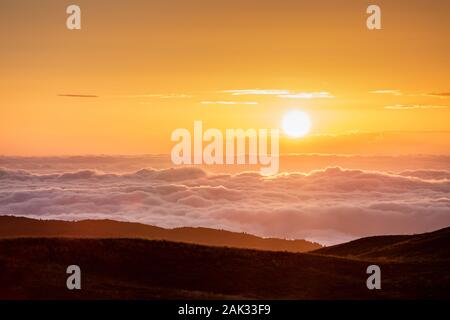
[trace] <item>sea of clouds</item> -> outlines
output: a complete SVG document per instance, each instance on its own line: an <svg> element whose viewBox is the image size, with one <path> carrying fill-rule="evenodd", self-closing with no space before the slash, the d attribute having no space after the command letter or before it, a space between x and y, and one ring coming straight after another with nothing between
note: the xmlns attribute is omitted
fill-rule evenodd
<svg viewBox="0 0 450 320"><path fill-rule="evenodd" d="M329 245L369 235L419 233L450 226L450 171L417 169L393 173L331 167L304 173L289 172L272 177L263 177L254 172L230 173L212 173L200 168L190 167L141 169L127 172L120 159L113 165L113 158L77 157L84 165L68 158L40 159L3 157L0 162L0 214L67 220L94 219L111 219L138 222L165 227L200 226L246 232L262 236L272 236L286 238L305 238ZM122 170L100 171L96 169L75 169L79 167L96 167L100 160L108 164L109 170L118 165ZM142 163L135 157L130 157L131 167ZM155 157L152 166L157 167L162 162Z"/></svg>

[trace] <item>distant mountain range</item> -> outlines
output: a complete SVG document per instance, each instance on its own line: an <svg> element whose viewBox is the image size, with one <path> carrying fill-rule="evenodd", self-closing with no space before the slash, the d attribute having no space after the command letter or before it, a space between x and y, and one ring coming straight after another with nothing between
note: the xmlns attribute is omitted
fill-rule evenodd
<svg viewBox="0 0 450 320"><path fill-rule="evenodd" d="M304 240L289 240L273 238L263 238L248 234L205 228L193 228L187 227L171 229L167 229L138 223L122 222L110 220L87 220L79 221L39 220L22 217L6 216L0 216L0 238L35 237L91 238L137 238L151 240L164 240L178 242L192 243L211 246L242 248L276 251L301 252L311 251L322 247L320 244Z"/></svg>
<svg viewBox="0 0 450 320"><path fill-rule="evenodd" d="M0 270L0 299L345 299L450 299L450 228L424 234L407 236L385 236L365 238L332 247L322 248L306 253L281 252L221 247L220 243L231 244L230 240L214 239L214 246L147 239L156 235L149 231L174 232L183 231L181 239L209 241L211 236L227 235L233 239L238 238L237 245L249 245L242 239L255 239L251 236L200 228L201 238L196 228L185 228L170 230L112 221L85 221L81 222L37 221L21 218L2 217L0 221ZM82 290L68 291L65 285L67 265L78 264L82 271ZM366 286L367 268L371 263L381 267L381 290L368 290Z"/></svg>

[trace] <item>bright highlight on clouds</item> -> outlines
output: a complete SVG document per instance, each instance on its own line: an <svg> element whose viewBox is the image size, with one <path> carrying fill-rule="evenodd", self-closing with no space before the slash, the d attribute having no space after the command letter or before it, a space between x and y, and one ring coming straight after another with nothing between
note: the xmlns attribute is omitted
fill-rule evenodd
<svg viewBox="0 0 450 320"><path fill-rule="evenodd" d="M400 90L384 89L383 90L379 90L371 91L368 93L378 94L382 94L389 95L398 96L423 97L429 97L442 98L444 99L450 97L450 93L445 92L441 93L404 93Z"/></svg>
<svg viewBox="0 0 450 320"><path fill-rule="evenodd" d="M229 93L234 96L245 95L269 95L276 96L280 98L301 99L312 99L331 98L335 97L329 93L324 91L318 92L298 92L287 90L276 90L270 89L272 90L256 89L251 89L247 90L225 90L220 92Z"/></svg>
<svg viewBox="0 0 450 320"><path fill-rule="evenodd" d="M257 105L258 103L259 102L249 101L246 102L242 101L201 101L201 104L205 104L210 105L208 104L215 105L213 104L226 105Z"/></svg>
<svg viewBox="0 0 450 320"><path fill-rule="evenodd" d="M395 174L358 170L346 170L338 168L330 168L314 171L309 174L296 173L284 174L269 178L250 172L232 175L208 173L199 168L142 169L130 173L102 172L93 170L65 171L42 173L13 169L0 169L0 213L43 218L70 219L113 219L139 222L166 227L189 226L201 226L247 232L263 236L273 236L287 238L304 238L330 244L370 235L426 232L450 225L450 172L443 170L410 170ZM96 167L97 159L91 158L91 166ZM55 159L49 166L58 166L59 160Z"/></svg>
<svg viewBox="0 0 450 320"><path fill-rule="evenodd" d="M399 90L385 89L381 90L378 90L372 91L369 93L380 94L387 94L397 96L401 96L402 94L403 93Z"/></svg>
<svg viewBox="0 0 450 320"><path fill-rule="evenodd" d="M326 92L300 92L298 93L292 93L279 95L279 97L283 98L298 99L310 99L331 98L335 98L330 93Z"/></svg>
<svg viewBox="0 0 450 320"><path fill-rule="evenodd" d="M428 105L402 105L398 104L398 105L385 106L384 108L386 109L395 110L401 110L420 109L444 109L448 108L448 106L444 106Z"/></svg>
<svg viewBox="0 0 450 320"><path fill-rule="evenodd" d="M224 90L220 92L226 93L230 93L230 94L235 96L242 95L276 95L289 94L289 90L275 90L249 89L246 89L242 90Z"/></svg>

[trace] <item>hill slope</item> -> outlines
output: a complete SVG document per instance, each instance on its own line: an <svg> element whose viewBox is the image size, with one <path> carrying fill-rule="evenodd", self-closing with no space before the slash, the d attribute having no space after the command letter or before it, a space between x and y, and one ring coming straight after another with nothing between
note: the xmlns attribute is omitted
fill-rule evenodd
<svg viewBox="0 0 450 320"><path fill-rule="evenodd" d="M239 248L245 248L276 251L303 252L317 249L321 247L319 244L303 240L287 240L271 238L262 238L247 234L204 228L183 228L167 229L136 223L122 222L110 220L86 220L75 222L51 220L38 220L21 217L5 216L0 216L0 238L35 237L57 237L61 238L65 237L76 238L139 238L151 240L163 240L179 242L193 243L212 246L225 246Z"/></svg>
<svg viewBox="0 0 450 320"><path fill-rule="evenodd" d="M364 238L345 244L305 253L280 252L230 248L154 240L136 239L136 234L146 235L153 230L152 236L168 230L143 225L116 223L112 221L86 221L77 223L54 221L36 221L20 218L0 220L0 282L0 299L450 299L450 275L449 228L426 234L407 236L387 236ZM73 264L80 265L82 272L82 290L69 291L66 287L66 267ZM371 263L381 266L382 290L368 290L366 286L366 269ZM133 239L122 238L114 239L108 238L119 233L124 235L131 234ZM62 238L36 237L40 232L52 237L61 233L67 236ZM25 238L17 238L19 229ZM197 237L196 229L187 228ZM97 237L89 239L85 237L93 234ZM216 236L214 230L206 230ZM80 239L68 238L80 235ZM82 232L76 228L86 227Z"/></svg>
<svg viewBox="0 0 450 320"><path fill-rule="evenodd" d="M315 250L314 253L323 255L344 257L348 258L357 259L385 260L400 261L448 260L450 260L450 227L433 232L415 235L385 236L368 237L342 244Z"/></svg>
<svg viewBox="0 0 450 320"><path fill-rule="evenodd" d="M310 254L264 251L211 247L170 242L133 239L80 239L30 238L0 240L0 299L211 299L383 299L450 298L449 263L382 263L382 290L367 290L366 285L368 262ZM68 291L65 286L67 265L78 264L82 271L82 290Z"/></svg>

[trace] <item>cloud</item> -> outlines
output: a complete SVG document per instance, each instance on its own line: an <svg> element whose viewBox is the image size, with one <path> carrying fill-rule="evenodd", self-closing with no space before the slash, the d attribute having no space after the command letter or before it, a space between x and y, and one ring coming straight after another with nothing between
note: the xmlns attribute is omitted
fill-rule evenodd
<svg viewBox="0 0 450 320"><path fill-rule="evenodd" d="M258 103L259 102L247 101L201 101L201 104L212 105L216 104L221 105L257 105Z"/></svg>
<svg viewBox="0 0 450 320"><path fill-rule="evenodd" d="M95 95L79 94L58 94L58 96L63 97L80 98L97 98L100 96Z"/></svg>
<svg viewBox="0 0 450 320"><path fill-rule="evenodd" d="M450 92L445 92L441 93L432 93L426 94L429 96L442 98L446 98L450 97Z"/></svg>
<svg viewBox="0 0 450 320"><path fill-rule="evenodd" d="M249 89L245 90L225 90L220 92L229 93L234 96L245 95L270 95L275 96L280 98L299 99L312 99L331 98L335 97L329 93L324 91L318 92L298 92L287 90L282 90L272 89L268 90L254 89Z"/></svg>
<svg viewBox="0 0 450 320"><path fill-rule="evenodd" d="M428 180L446 180L444 179L450 180L450 171L440 170L409 170L401 172L398 175L410 177L415 177Z"/></svg>
<svg viewBox="0 0 450 320"><path fill-rule="evenodd" d="M428 105L404 105L399 104L395 105L392 105L383 107L386 109L395 110L401 110L420 109L443 109L448 108L448 106L444 106Z"/></svg>
<svg viewBox="0 0 450 320"><path fill-rule="evenodd" d="M413 97L422 96L436 97L441 98L446 98L450 97L450 93L449 92L435 93L419 93L411 94L413 93L406 94L400 91L401 90L391 89L381 89L383 90L378 90L370 91L370 93L379 94L385 94L397 96L409 96Z"/></svg>
<svg viewBox="0 0 450 320"><path fill-rule="evenodd" d="M241 90L226 90L220 91L224 93L229 93L234 96L243 95L277 95L288 94L291 92L288 90L283 90L263 89L245 89Z"/></svg>
<svg viewBox="0 0 450 320"><path fill-rule="evenodd" d="M384 89L380 90L370 91L370 93L379 94L387 94L397 96L401 96L402 94L403 93L399 90L387 89Z"/></svg>
<svg viewBox="0 0 450 320"><path fill-rule="evenodd" d="M329 98L335 98L328 92L301 92L297 93L293 93L280 95L278 96L282 98L299 99L310 99Z"/></svg>
<svg viewBox="0 0 450 320"><path fill-rule="evenodd" d="M150 98L169 99L180 99L191 98L192 96L188 94L180 93L172 93L170 94L146 94L126 95L118 96L116 97L123 98Z"/></svg>
<svg viewBox="0 0 450 320"><path fill-rule="evenodd" d="M424 232L450 225L450 171L440 170L410 170L398 174L360 170L347 170L335 167L304 173L286 173L268 178L253 172L234 174L213 174L196 167L179 167L164 169L143 169L132 172L117 173L88 170L46 173L37 173L26 170L0 169L0 213L45 218L73 219L102 218L140 222L164 227L197 226L226 229L251 233L263 236L272 236L288 238L306 238L328 244L368 235Z"/></svg>
<svg viewBox="0 0 450 320"><path fill-rule="evenodd" d="M141 168L151 167L155 169L166 169L173 166L169 153L161 155L134 155L130 156L110 155L61 156L33 157L0 156L0 168L6 168L17 171L21 170L41 174L72 172L87 170L99 172L121 173L138 172ZM425 168L440 170L450 170L450 155L376 155L301 153L288 153L280 155L280 172L309 172L316 169L321 169L331 166L340 166L346 168L357 168L367 170L373 170L395 172L401 172L407 170L418 170ZM238 166L221 166L205 166L207 170L219 173L238 173L244 170L259 170L259 164L253 168ZM366 133L361 136L361 147L372 141L377 141L381 135L383 140L390 139L388 133ZM431 132L412 133L416 135L420 134L424 141L436 139L436 135ZM342 137L345 145L353 134L348 134ZM400 141L408 140L409 135L400 135ZM325 138L330 139L340 139L340 136ZM337 140L334 140L332 144L341 143ZM450 138L450 133L444 136ZM442 137L441 132L438 137ZM395 135L400 134L396 131Z"/></svg>

